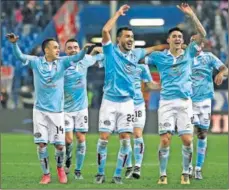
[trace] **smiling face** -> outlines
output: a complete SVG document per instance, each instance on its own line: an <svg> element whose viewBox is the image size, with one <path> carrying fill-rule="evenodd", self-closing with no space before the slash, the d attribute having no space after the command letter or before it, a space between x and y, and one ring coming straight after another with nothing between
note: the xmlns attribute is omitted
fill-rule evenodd
<svg viewBox="0 0 229 190"><path fill-rule="evenodd" d="M182 47L183 42L184 44L183 34L179 31L175 31L171 32L167 39L168 44L169 42L170 49L181 49Z"/></svg>
<svg viewBox="0 0 229 190"><path fill-rule="evenodd" d="M45 48L45 53L46 57L48 57L54 60L56 60L59 56L60 52L60 48L58 43L55 41L49 41L46 47Z"/></svg>
<svg viewBox="0 0 229 190"><path fill-rule="evenodd" d="M122 34L118 37L117 38L119 46L126 51L130 51L133 47L134 43L134 35L132 31L126 30L124 30L120 33Z"/></svg>
<svg viewBox="0 0 229 190"><path fill-rule="evenodd" d="M79 45L78 43L74 41L74 42L69 41L71 42L67 42L65 46L65 53L68 55L73 55L79 53L80 50Z"/></svg>

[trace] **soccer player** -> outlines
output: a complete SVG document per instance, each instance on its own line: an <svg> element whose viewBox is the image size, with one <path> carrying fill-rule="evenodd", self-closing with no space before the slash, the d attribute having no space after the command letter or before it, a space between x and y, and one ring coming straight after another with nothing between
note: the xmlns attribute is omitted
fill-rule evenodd
<svg viewBox="0 0 229 190"><path fill-rule="evenodd" d="M197 149L196 164L194 172L194 177L199 180L203 179L201 169L204 163L205 158L206 154L207 142L207 133L210 125L211 117L211 100L214 96L214 90L213 81L212 77L213 69L217 69L219 72L215 77L215 82L218 86L222 83L224 76L228 76L228 70L226 66L214 55L210 52L204 52L203 50L204 46L204 42L201 42L201 47L193 60L192 69L192 88L193 92L192 96L193 108L193 123L197 130ZM190 165L190 175L192 172L192 165ZM195 39L194 35L191 40Z"/></svg>
<svg viewBox="0 0 229 190"><path fill-rule="evenodd" d="M65 97L64 109L65 127L66 137L65 135L66 143L66 150L65 171L67 175L70 169L72 153L73 143L73 130L76 134L77 142L76 156L75 179L83 179L81 172L85 156L86 150L86 145L85 136L88 131L88 106L87 87L87 83L86 79L87 75L87 69L98 61L103 61L103 54L98 54L93 56L87 55L74 66L69 67L65 72L64 85L64 93ZM69 39L65 44L65 53L68 55L72 55L79 54L80 50L78 42L74 39Z"/></svg>
<svg viewBox="0 0 229 190"><path fill-rule="evenodd" d="M169 49L162 52L152 52L145 60L146 63L156 65L160 74L162 87L158 113L160 143L158 152L159 156L160 176L158 184L167 184L167 174L166 172L170 149L171 137L175 130L175 126L177 126L177 130L183 144L182 146L183 168L181 179L181 184L190 184L189 175L189 166L191 159L193 150L192 147L192 141L193 127L191 123L192 111L192 103L190 98L191 94L191 63L199 47L199 45L205 37L206 33L203 27L194 13L187 3L182 3L178 8L183 12L190 17L197 30L198 34L194 41L184 50L182 49L183 39L183 32L178 27L169 30L167 41L170 47Z"/></svg>
<svg viewBox="0 0 229 190"><path fill-rule="evenodd" d="M34 140L35 144L37 144L37 151L43 174L40 184L47 184L51 182L47 144L49 142L55 146L55 156L57 167L58 178L60 183L67 183L67 178L63 166L64 155L65 133L63 107L64 103L64 70L71 66L72 62L78 62L84 57L87 46L82 51L76 55L72 56L59 57L59 51L60 53L59 45L56 40L51 38L43 41L42 45L42 49L45 55L41 57L26 55L22 53L17 44L17 41L19 37L12 33L7 35L7 38L12 44L14 54L24 65L28 65L32 68L34 76L35 97L35 102L33 112Z"/></svg>
<svg viewBox="0 0 229 190"><path fill-rule="evenodd" d="M117 34L117 45L114 45L111 41L110 31L119 16L124 16L126 11L130 8L128 5L123 5L105 25L102 31L102 41L104 57L105 78L104 93L99 115L99 127L100 137L97 144L98 166L98 172L95 178L95 182L99 184L105 182L105 166L107 155L107 147L109 136L116 127L119 134L120 142L120 149L118 155L117 163L112 182L118 184L122 184L121 175L122 170L125 165L130 148L130 135L133 131L134 113L134 104L133 100L134 94L134 77L136 70L136 66L141 59L153 51L155 47L151 47L144 49L140 48L132 49L134 41L134 36L131 28L125 27L118 29Z"/></svg>
<svg viewBox="0 0 229 190"><path fill-rule="evenodd" d="M126 178L128 179L132 177L139 179L140 177L140 172L143 158L144 150L144 143L142 135L145 124L146 117L145 104L143 95L141 89L141 84L142 80L145 84L148 91L149 90L159 89L160 85L158 83L154 82L150 73L149 68L147 65L142 64L138 64L135 73L135 94L134 98L135 118L133 126L134 128L133 134L134 136L134 150L135 166L133 169L132 164L132 149L130 145L130 149L126 164L127 165L127 169L125 175Z"/></svg>

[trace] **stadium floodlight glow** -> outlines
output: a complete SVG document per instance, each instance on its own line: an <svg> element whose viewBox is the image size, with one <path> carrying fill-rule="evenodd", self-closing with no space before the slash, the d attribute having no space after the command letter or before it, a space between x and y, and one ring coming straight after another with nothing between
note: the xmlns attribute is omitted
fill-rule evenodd
<svg viewBox="0 0 229 190"><path fill-rule="evenodd" d="M102 37L93 37L91 40L92 43L101 43L102 41Z"/></svg>
<svg viewBox="0 0 229 190"><path fill-rule="evenodd" d="M165 22L164 23L164 19L158 18L156 19L131 19L129 23L130 23L131 26L163 26Z"/></svg>
<svg viewBox="0 0 229 190"><path fill-rule="evenodd" d="M136 40L134 44L136 45L134 46L145 46L146 42L143 40Z"/></svg>

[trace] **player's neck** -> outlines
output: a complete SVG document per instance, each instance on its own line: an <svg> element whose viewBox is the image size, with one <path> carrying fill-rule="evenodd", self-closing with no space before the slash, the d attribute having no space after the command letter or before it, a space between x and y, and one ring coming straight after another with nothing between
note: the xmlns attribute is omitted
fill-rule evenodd
<svg viewBox="0 0 229 190"><path fill-rule="evenodd" d="M178 56L182 54L183 50L179 48L179 49L174 48L170 48L169 50L173 56L177 57Z"/></svg>
<svg viewBox="0 0 229 190"><path fill-rule="evenodd" d="M121 52L126 54L127 52L128 54L129 50L125 50L123 47L118 45L119 48Z"/></svg>
<svg viewBox="0 0 229 190"><path fill-rule="evenodd" d="M45 54L45 58L47 62L51 62L55 61L55 59L50 57L46 55Z"/></svg>

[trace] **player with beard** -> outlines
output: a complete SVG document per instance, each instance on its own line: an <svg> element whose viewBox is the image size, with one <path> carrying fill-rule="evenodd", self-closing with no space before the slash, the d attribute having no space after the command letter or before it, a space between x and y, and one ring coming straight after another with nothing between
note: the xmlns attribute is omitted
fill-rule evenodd
<svg viewBox="0 0 229 190"><path fill-rule="evenodd" d="M127 27L119 28L117 32L117 44L113 44L111 41L110 31L117 20L120 16L124 16L126 11L130 8L128 5L123 5L105 25L102 31L102 41L104 57L104 61L103 63L105 71L104 93L99 115L99 128L100 136L97 145L98 167L98 172L95 178L95 182L99 184L105 182L105 167L107 156L107 145L110 134L115 130L118 132L120 141L120 147L116 167L112 181L113 183L122 184L121 175L122 170L125 165L130 149L130 136L133 131L134 113L134 103L133 99L135 94L135 82L136 66L140 59L144 58L145 56L155 50L159 50L164 49L163 45L157 47L139 48L132 49L134 42L134 35L132 29Z"/></svg>

